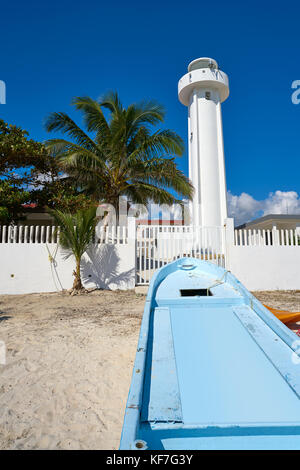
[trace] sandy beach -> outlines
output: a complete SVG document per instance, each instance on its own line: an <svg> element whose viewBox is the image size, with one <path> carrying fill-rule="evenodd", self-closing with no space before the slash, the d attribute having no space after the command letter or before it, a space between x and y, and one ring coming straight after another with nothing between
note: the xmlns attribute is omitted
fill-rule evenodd
<svg viewBox="0 0 300 470"><path fill-rule="evenodd" d="M0 367L0 449L118 449L123 417L130 381L145 297L131 292L96 291L86 295L72 297L67 294L36 294L0 297L0 340L5 341L7 350L7 365Z"/></svg>
<svg viewBox="0 0 300 470"><path fill-rule="evenodd" d="M71 296L65 293L34 294L9 296L0 296L0 340L5 341L7 350L7 364L0 366L0 449L118 449L124 412L130 381L145 297L132 291L126 292L95 291L81 296ZM259 300L274 307L300 311L300 291L284 292L257 292ZM294 325L294 329L300 328L300 325Z"/></svg>

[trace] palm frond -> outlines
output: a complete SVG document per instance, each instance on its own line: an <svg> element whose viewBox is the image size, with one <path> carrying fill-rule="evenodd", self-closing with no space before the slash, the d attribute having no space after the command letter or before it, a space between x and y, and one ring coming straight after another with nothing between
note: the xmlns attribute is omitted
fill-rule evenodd
<svg viewBox="0 0 300 470"><path fill-rule="evenodd" d="M153 156L159 156L163 153L167 156L175 155L178 156L182 156L184 149L184 145L183 141L180 136L171 130L160 130L149 136L140 135L140 142L137 140L135 148L132 152L129 158L137 159L141 159L145 160L153 158Z"/></svg>
<svg viewBox="0 0 300 470"><path fill-rule="evenodd" d="M53 151L55 154L60 166L66 170L77 168L97 169L100 168L104 171L106 170L106 165L105 161L102 156L91 151L79 145L63 139L51 139L45 142L46 148Z"/></svg>
<svg viewBox="0 0 300 470"><path fill-rule="evenodd" d="M65 213L59 210L49 210L50 214L52 215L60 229L59 234L59 243L62 248L69 251L69 255L73 254L76 260L80 260L87 249L92 240L97 222L96 211L96 207L92 207L86 210L81 210L74 214Z"/></svg>
<svg viewBox="0 0 300 470"><path fill-rule="evenodd" d="M52 112L47 118L45 124L46 130L49 132L56 131L60 131L66 134L72 138L78 145L82 146L87 149L95 149L96 146L94 141L65 113L61 112Z"/></svg>
<svg viewBox="0 0 300 470"><path fill-rule="evenodd" d="M134 136L141 126L147 127L156 125L160 122L163 122L165 114L165 110L163 106L158 103L154 101L149 101L133 105L128 107L126 113L126 117L127 129L128 137Z"/></svg>
<svg viewBox="0 0 300 470"><path fill-rule="evenodd" d="M119 116L121 115L123 111L123 107L118 95L118 93L114 91L109 91L101 98L99 102L100 106L101 106L107 109L112 113L115 115Z"/></svg>
<svg viewBox="0 0 300 470"><path fill-rule="evenodd" d="M72 104L79 110L83 112L83 117L85 125L88 131L91 132L95 131L103 136L109 134L109 126L102 111L101 107L97 101L89 97L85 96L86 97L76 97L72 100Z"/></svg>
<svg viewBox="0 0 300 470"><path fill-rule="evenodd" d="M157 186L141 181L135 181L135 183L128 185L125 191L126 194L132 203L144 204L145 206L150 200L157 204L164 204L171 205L178 202L178 198L170 193L166 189L157 187Z"/></svg>

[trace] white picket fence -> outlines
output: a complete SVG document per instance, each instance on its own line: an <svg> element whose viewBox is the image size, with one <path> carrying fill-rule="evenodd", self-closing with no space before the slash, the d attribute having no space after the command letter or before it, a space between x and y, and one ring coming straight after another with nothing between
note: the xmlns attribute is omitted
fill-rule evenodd
<svg viewBox="0 0 300 470"><path fill-rule="evenodd" d="M0 243L22 243L26 244L45 243L57 243L59 236L59 227L53 226L28 226L16 225L14 226L0 226ZM93 241L94 243L111 244L119 245L120 244L128 244L128 228L124 226L123 227L117 226L96 227L95 235Z"/></svg>
<svg viewBox="0 0 300 470"><path fill-rule="evenodd" d="M137 285L147 285L155 270L172 261L181 257L194 257L210 261L220 266L224 266L225 242L225 234L224 227L207 227L185 226L157 226L141 225L137 227L136 238L136 281Z"/></svg>
<svg viewBox="0 0 300 470"><path fill-rule="evenodd" d="M258 229L254 230L248 229L242 229L238 230L235 230L234 238L235 246L300 246L300 233L299 229L291 230L277 230L279 229L268 230Z"/></svg>
<svg viewBox="0 0 300 470"><path fill-rule="evenodd" d="M133 218L126 227L113 226L97 227L94 238L94 251L102 251L105 261L92 257L86 265L95 264L97 273L92 275L96 285L104 270L110 286L126 285L130 289L134 283L134 276L137 285L148 285L155 270L180 257L194 257L209 261L230 270L251 289L300 289L300 230L234 230L232 219L228 219L224 227L213 227L141 225L136 227L136 222ZM27 283L22 292L31 292L46 291L51 281L44 279L44 284L40 287L42 277L49 267L45 267L43 263L49 263L47 253L54 251L59 240L59 228L52 226L1 226L0 231L0 247L6 268L2 270L3 293L18 293L17 277L21 285ZM65 261L59 261L59 269L66 285L72 280L72 270L65 265ZM36 261L36 276L30 280L26 273L26 265L33 257ZM20 266L20 256L23 260Z"/></svg>

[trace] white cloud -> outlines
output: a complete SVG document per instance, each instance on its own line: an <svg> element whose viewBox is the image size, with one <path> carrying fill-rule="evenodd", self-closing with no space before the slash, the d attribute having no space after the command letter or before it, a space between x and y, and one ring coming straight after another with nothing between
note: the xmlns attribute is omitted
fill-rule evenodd
<svg viewBox="0 0 300 470"><path fill-rule="evenodd" d="M256 200L250 195L246 193L242 193L238 196L233 194L228 190L227 197L228 213L229 217L233 217L235 220L235 224L239 225L250 220L259 214L259 212L261 209L261 202Z"/></svg>
<svg viewBox="0 0 300 470"><path fill-rule="evenodd" d="M239 195L233 195L229 190L227 196L228 212L229 216L235 218L235 224L238 225L249 221L257 217L272 214L300 214L300 198L297 192L293 191L283 191L277 190L277 191L269 193L268 197L263 200L257 200L247 193L242 193Z"/></svg>
<svg viewBox="0 0 300 470"><path fill-rule="evenodd" d="M300 198L297 192L293 191L288 191L286 192L278 190L274 193L270 193L268 198L264 201L263 215L272 214L300 214Z"/></svg>

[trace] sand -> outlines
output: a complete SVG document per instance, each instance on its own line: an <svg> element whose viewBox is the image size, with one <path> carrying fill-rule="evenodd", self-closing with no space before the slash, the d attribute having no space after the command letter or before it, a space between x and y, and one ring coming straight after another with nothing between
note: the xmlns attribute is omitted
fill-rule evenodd
<svg viewBox="0 0 300 470"><path fill-rule="evenodd" d="M292 312L300 312L300 290L282 291L268 291L252 292L262 303L274 308L285 310ZM287 325L292 331L296 332L300 331L300 322L296 322L294 323L290 323Z"/></svg>
<svg viewBox="0 0 300 470"><path fill-rule="evenodd" d="M0 340L5 341L7 350L7 364L0 367L0 449L114 449L118 448L127 397L145 298L132 292L95 291L86 295L72 297L67 294L34 294L14 296L0 296ZM300 292L262 292L256 294L259 299L274 307L300 311Z"/></svg>
<svg viewBox="0 0 300 470"><path fill-rule="evenodd" d="M37 294L13 296L0 296L0 340L5 341L7 350L7 366L0 366L0 449L118 449L124 412L130 381L145 297L131 292L120 292L96 291L87 295L71 297L67 294Z"/></svg>

